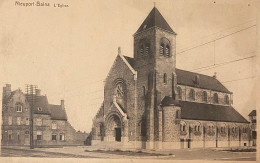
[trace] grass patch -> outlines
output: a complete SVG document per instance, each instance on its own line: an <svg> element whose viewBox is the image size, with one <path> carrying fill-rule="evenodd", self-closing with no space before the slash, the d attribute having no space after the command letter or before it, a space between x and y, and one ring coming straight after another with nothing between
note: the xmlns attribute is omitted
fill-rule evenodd
<svg viewBox="0 0 260 163"><path fill-rule="evenodd" d="M89 151L91 150L85 150L85 152L95 152L99 153L112 154L120 155L131 156L167 156L167 155L156 153L151 153L139 151L124 151L117 149L115 150L95 150Z"/></svg>
<svg viewBox="0 0 260 163"><path fill-rule="evenodd" d="M237 149L225 150L223 151L237 152L256 152L256 149L254 148L248 148L244 149Z"/></svg>

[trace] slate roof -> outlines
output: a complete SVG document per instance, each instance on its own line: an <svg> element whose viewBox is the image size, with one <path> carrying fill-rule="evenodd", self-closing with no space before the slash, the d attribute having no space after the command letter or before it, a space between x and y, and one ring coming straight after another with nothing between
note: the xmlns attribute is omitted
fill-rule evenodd
<svg viewBox="0 0 260 163"><path fill-rule="evenodd" d="M248 116L256 116L256 110L252 110Z"/></svg>
<svg viewBox="0 0 260 163"><path fill-rule="evenodd" d="M48 115L52 114L50 113L48 101L46 96L36 96L35 100L34 109L34 114L50 114ZM41 108L41 110L38 110L38 108Z"/></svg>
<svg viewBox="0 0 260 163"><path fill-rule="evenodd" d="M218 91L226 93L231 93L228 89L219 82L216 78L209 76L196 73L179 69L176 68L177 82L177 84L189 86L194 87L202 88L211 90ZM199 84L198 86L195 82L195 78L198 74L199 78Z"/></svg>
<svg viewBox="0 0 260 163"><path fill-rule="evenodd" d="M246 119L231 106L214 105L212 104L199 103L184 101L179 101L181 106L181 118L184 119L198 120L213 121L231 122L248 123L249 123Z"/></svg>
<svg viewBox="0 0 260 163"><path fill-rule="evenodd" d="M201 88L211 90L217 91L225 93L232 93L223 85L215 78L214 77L201 74L188 71L179 69L176 68L177 82L177 84L188 86ZM134 59L130 57L126 56L124 56L124 57L132 67L133 69L134 67ZM195 77L198 76L199 76L199 84L198 86L195 82Z"/></svg>
<svg viewBox="0 0 260 163"><path fill-rule="evenodd" d="M55 105L49 104L49 106L51 114L51 119L54 120L67 120L67 115L65 109L61 109L63 108L59 105Z"/></svg>
<svg viewBox="0 0 260 163"><path fill-rule="evenodd" d="M154 27L158 27L165 30L176 34L171 28L167 22L163 17L160 12L159 12L157 8L154 7L144 21L139 28L136 33L138 33L150 28Z"/></svg>
<svg viewBox="0 0 260 163"><path fill-rule="evenodd" d="M174 100L173 99L171 96L165 96L161 102L162 107L163 106L176 105L180 106L178 105L180 105L179 102L180 101Z"/></svg>
<svg viewBox="0 0 260 163"><path fill-rule="evenodd" d="M124 57L127 61L132 67L133 69L134 67L134 58L128 57L129 56L124 56Z"/></svg>

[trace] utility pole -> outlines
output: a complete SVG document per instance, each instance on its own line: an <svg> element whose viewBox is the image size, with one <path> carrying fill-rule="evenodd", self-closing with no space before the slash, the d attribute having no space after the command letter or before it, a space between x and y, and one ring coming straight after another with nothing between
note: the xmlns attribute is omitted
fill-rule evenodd
<svg viewBox="0 0 260 163"><path fill-rule="evenodd" d="M29 101L30 105L30 149L34 149L33 130L33 116L34 112L33 111L35 103L36 98L35 100L36 89L37 87L36 85L32 85L26 84L26 92L27 100Z"/></svg>

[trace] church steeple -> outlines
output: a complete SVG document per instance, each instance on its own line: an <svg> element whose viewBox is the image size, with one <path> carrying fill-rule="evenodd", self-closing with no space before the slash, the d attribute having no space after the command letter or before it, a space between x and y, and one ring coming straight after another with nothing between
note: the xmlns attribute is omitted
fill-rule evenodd
<svg viewBox="0 0 260 163"><path fill-rule="evenodd" d="M157 27L164 30L168 31L168 32L176 34L171 28L167 22L161 14L156 7L154 7L144 21L137 31L136 34L150 28Z"/></svg>

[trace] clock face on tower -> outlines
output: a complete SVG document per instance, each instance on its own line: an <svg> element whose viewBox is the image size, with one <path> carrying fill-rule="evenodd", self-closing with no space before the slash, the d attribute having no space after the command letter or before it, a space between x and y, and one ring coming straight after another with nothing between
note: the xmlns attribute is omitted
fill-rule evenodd
<svg viewBox="0 0 260 163"><path fill-rule="evenodd" d="M116 97L121 98L124 96L123 86L122 83L118 83L116 86L115 90L116 96Z"/></svg>

